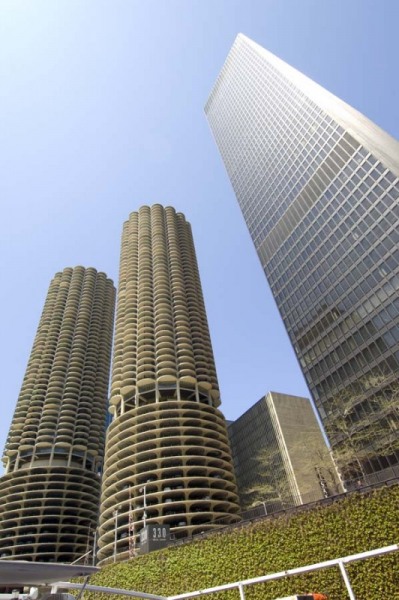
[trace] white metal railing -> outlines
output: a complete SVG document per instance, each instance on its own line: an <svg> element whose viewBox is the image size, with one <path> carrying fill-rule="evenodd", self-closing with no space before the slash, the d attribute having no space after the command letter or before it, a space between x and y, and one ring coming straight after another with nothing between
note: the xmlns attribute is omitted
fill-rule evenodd
<svg viewBox="0 0 399 600"><path fill-rule="evenodd" d="M89 591L106 593L120 595L142 598L150 600L167 600L167 597L159 595L149 594L147 593L130 590L92 585L86 585L77 583L65 582L59 582L52 584L52 593L56 593L58 589L71 589L82 590L84 587L84 591Z"/></svg>
<svg viewBox="0 0 399 600"><path fill-rule="evenodd" d="M399 549L399 545L395 544L390 546L340 558L326 561L267 575L223 585L169 597L168 600L180 600L230 589L238 588L241 600L245 600L244 587L255 584L270 581L326 568L334 566L338 566L348 591L350 600L357 600L351 586L347 572L345 568L345 564L396 551Z"/></svg>
<svg viewBox="0 0 399 600"><path fill-rule="evenodd" d="M397 551L399 550L399 544L394 544L385 547L360 553L288 570L253 578L186 593L167 597L128 590L91 585L75 584L68 582L59 582L53 585L53 588L76 589L84 589L88 591L94 591L114 594L118 594L154 600L183 600L200 596L237 588L240 595L240 600L245 600L245 593L244 588L247 586L310 572L327 568L338 566L342 577L349 595L350 600L356 600L345 566L346 564Z"/></svg>

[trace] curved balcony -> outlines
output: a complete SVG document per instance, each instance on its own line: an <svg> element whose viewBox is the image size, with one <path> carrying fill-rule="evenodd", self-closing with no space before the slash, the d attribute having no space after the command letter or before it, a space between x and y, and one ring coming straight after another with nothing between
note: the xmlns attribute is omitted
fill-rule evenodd
<svg viewBox="0 0 399 600"><path fill-rule="evenodd" d="M169 523L176 535L188 535L201 525L207 528L215 528L219 519L229 522L237 522L239 509L224 419L216 408L196 402L194 410L191 403L176 400L151 404L133 409L122 417L115 419L110 428L104 474L104 481L100 523L99 558L105 562L113 551L114 520L113 513L115 506L119 506L120 515L128 515L129 506L133 506L133 519L138 532L143 524L143 486L146 486L147 522ZM122 557L125 539L119 538L117 548L119 559L119 545ZM122 520L118 527L123 534L124 526Z"/></svg>

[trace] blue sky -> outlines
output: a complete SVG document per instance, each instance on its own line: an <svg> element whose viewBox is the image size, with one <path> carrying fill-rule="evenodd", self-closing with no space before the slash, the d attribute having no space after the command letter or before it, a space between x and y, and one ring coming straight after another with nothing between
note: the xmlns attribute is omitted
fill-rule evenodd
<svg viewBox="0 0 399 600"><path fill-rule="evenodd" d="M80 264L103 270L117 282L121 227L128 214L143 204L160 203L177 207L192 223L222 395L222 409L229 420L237 417L269 390L304 395L308 392L263 274L203 112L205 101L238 31L244 33L358 109L394 136L399 137L398 21L399 3L394 0L145 0L1 0L0 7L0 188L2 207L1 232L1 397L0 448L7 434L50 279L57 270Z"/></svg>

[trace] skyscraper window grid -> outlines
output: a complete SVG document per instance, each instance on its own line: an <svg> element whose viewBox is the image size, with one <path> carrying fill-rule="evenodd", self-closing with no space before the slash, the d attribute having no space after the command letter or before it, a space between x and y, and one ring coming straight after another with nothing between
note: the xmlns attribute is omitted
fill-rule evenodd
<svg viewBox="0 0 399 600"><path fill-rule="evenodd" d="M325 425L332 425L337 415L331 400L357 381L379 382L378 388L396 379L399 368L398 294L399 290L398 195L399 152L397 143L364 117L330 94L240 34L229 55L207 103L205 110L235 192L282 317ZM374 462L369 470L378 470L397 459L385 456ZM375 419L376 406L369 403L366 411L369 423ZM352 416L359 421L362 410L358 408ZM397 418L388 421L395 433Z"/></svg>

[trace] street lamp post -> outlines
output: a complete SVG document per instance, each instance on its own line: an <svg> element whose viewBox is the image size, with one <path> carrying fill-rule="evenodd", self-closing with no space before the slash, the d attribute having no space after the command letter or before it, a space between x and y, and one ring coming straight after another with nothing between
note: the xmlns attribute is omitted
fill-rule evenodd
<svg viewBox="0 0 399 600"><path fill-rule="evenodd" d="M117 537L118 517L118 508L116 508L113 513L114 521L114 562L116 562L117 546Z"/></svg>
<svg viewBox="0 0 399 600"><path fill-rule="evenodd" d="M92 566L95 566L96 560L97 539L97 529L94 530L93 543L93 547L92 562Z"/></svg>
<svg viewBox="0 0 399 600"><path fill-rule="evenodd" d="M147 511L146 492L146 483L141 489L140 487L140 492L143 492L143 506L144 510L143 515L143 522L144 528L146 527Z"/></svg>

